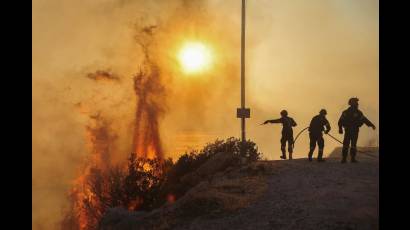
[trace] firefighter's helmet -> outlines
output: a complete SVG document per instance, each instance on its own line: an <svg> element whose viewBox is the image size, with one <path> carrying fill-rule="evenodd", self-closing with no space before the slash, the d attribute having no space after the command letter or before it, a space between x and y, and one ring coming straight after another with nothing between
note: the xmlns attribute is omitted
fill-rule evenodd
<svg viewBox="0 0 410 230"><path fill-rule="evenodd" d="M360 100L356 97L352 97L354 98L350 98L348 102L349 105L357 104L356 103Z"/></svg>

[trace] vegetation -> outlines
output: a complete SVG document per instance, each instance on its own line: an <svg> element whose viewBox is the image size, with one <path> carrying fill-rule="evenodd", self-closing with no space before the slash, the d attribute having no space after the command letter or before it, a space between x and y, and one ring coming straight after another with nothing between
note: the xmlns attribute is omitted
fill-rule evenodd
<svg viewBox="0 0 410 230"><path fill-rule="evenodd" d="M130 154L126 167L114 167L104 170L93 168L85 180L86 185L89 189L92 196L84 198L76 208L72 208L72 212L68 213L63 223L63 229L81 229L72 226L79 226L80 224L77 216L79 211L88 220L85 229L95 229L95 228L107 209L113 207L123 207L131 211L149 211L159 207L167 202L171 202L185 194L193 185L186 183L180 179L195 171L208 160L218 153L231 154L232 161L230 165L236 165L243 161L248 162L252 162L260 159L260 155L255 143L248 141L245 144L245 150L243 154L240 151L241 140L234 138L229 138L226 140L217 140L213 143L207 144L202 150L189 152L182 155L174 164L171 158L165 160L136 158L136 154Z"/></svg>

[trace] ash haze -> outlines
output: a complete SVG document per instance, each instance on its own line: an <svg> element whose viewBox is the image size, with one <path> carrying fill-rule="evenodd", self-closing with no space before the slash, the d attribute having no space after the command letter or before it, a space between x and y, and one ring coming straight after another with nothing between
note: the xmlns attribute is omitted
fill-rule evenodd
<svg viewBox="0 0 410 230"><path fill-rule="evenodd" d="M143 0L58 0L33 0L32 60L33 96L32 100L33 210L33 229L56 229L61 218L61 211L66 202L66 193L89 153L85 132L90 116L100 114L108 121L112 144L109 150L115 153L114 160L123 160L132 149L133 123L136 102L132 79L143 59L143 54L136 41L139 35L135 31L135 25L156 25L151 54L161 70L165 98L162 102L164 111L159 118L160 136L165 157L177 157L189 149L198 149L207 142L232 136L240 137L240 120L236 118L236 108L240 106L240 0L169 0L165 1ZM310 119L322 109L326 107L334 136L341 137L337 132L337 120L347 105L348 97L357 96L360 100L360 108L379 129L378 58L378 1L368 0L317 0L311 1L247 0L246 59L246 105L251 108L251 118L247 120L247 137L257 143L261 152L269 159L279 159L280 125L258 125L267 119L278 118L280 110L286 109L298 124L294 133L309 125ZM187 42L204 42L213 52L213 65L204 72L191 76L183 72L177 61L178 50ZM364 126L361 130L358 146L364 146L375 143L378 139L378 132ZM306 157L308 149L308 138L305 133L296 143L294 157ZM115 81L98 81L86 76L97 71L106 71L113 74ZM332 139L325 138L325 157L337 144Z"/></svg>

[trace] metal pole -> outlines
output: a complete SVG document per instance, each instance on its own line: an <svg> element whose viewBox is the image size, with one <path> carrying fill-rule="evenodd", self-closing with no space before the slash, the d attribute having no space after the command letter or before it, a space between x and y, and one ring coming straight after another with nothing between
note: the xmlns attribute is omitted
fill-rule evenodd
<svg viewBox="0 0 410 230"><path fill-rule="evenodd" d="M241 19L241 107L237 109L237 118L241 118L241 144L240 148L241 156L245 156L245 145L246 141L245 124L245 120L246 118L250 118L250 108L246 108L245 105L245 23L246 13L245 15L246 7L246 0L242 0Z"/></svg>
<svg viewBox="0 0 410 230"><path fill-rule="evenodd" d="M246 0L242 0L242 13L241 34L241 109L244 110L245 108L245 19L246 13L245 15L246 4L245 6ZM241 130L242 144L244 144L246 140L245 129L245 117L241 117Z"/></svg>

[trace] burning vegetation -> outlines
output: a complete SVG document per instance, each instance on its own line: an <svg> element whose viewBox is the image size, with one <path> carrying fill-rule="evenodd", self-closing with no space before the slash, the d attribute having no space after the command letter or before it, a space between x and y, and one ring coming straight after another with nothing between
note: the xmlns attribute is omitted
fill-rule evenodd
<svg viewBox="0 0 410 230"><path fill-rule="evenodd" d="M241 157L239 149L240 143L238 139L231 138L225 141L217 141L207 146L199 152L195 151L180 157L175 163L170 159L165 159L161 142L159 128L159 120L166 110L166 90L160 67L152 56L152 47L155 26L148 26L138 30L138 35L136 40L142 51L143 59L138 71L133 77L133 91L136 97L136 107L131 138L132 152L128 155L128 159L113 164L113 157L119 154L114 144L117 138L117 134L112 127L113 119L109 119L102 111L89 108L80 102L77 106L82 114L87 114L89 119L85 129L90 154L73 185L69 193L69 207L64 212L64 217L60 227L65 230L91 230L99 228L99 224L104 215L109 208L121 207L131 211L150 211L166 203L172 203L183 195L198 182L199 178L181 179L185 176L196 170L210 158L218 153L222 152L232 156L231 164L238 164L243 157L252 162L260 158L255 143L247 142L247 153ZM108 83L120 83L120 78L110 71L103 70L87 74L87 78L93 80L97 85L101 82Z"/></svg>
<svg viewBox="0 0 410 230"><path fill-rule="evenodd" d="M88 123L86 127L86 137L90 154L72 187L69 193L69 207L63 213L64 217L60 227L65 230L89 230L98 229L101 220L109 208L120 207L132 211L150 211L167 203L175 202L203 178L192 177L192 173L198 169L208 160L219 153L224 153L230 156L229 165L240 164L244 158L249 162L259 160L260 154L254 142L246 141L246 152L242 156L240 152L240 140L233 138L208 144L204 149L184 154L175 163L170 159L165 159L160 133L160 120L166 112L166 89L164 72L156 51L155 43L158 26L137 26L135 40L141 51L141 62L132 78L133 90L135 97L135 109L130 136L130 152L127 158L113 164L113 157L120 154L114 144L117 138L117 134L112 127L112 123L117 121L108 118L102 110L95 113L93 108L89 108L81 102L76 104L82 113L88 115ZM94 83L117 84L124 82L120 76L108 70L99 70L88 74L85 76Z"/></svg>
<svg viewBox="0 0 410 230"><path fill-rule="evenodd" d="M129 156L128 161L113 165L111 157L116 153L113 149L113 144L116 138L115 132L110 129L110 122L102 115L101 111L90 115L91 110L82 108L81 112L89 113L89 123L86 127L86 137L90 148L90 155L74 184L69 194L70 206L62 223L62 229L79 229L83 230L96 229L99 221L108 207L124 207L130 210L150 210L161 203L159 192L159 186L165 177L163 175L172 164L172 160L164 160L159 133L159 118L164 112L164 96L165 88L163 87L159 68L150 58L150 42L153 38L152 27L145 27L140 30L141 35L137 41L141 47L144 55L144 60L138 73L134 75L134 90L137 100L132 147L133 151ZM118 82L121 78L109 71L98 70L85 76L96 82Z"/></svg>
<svg viewBox="0 0 410 230"><path fill-rule="evenodd" d="M160 140L158 117L165 112L161 103L163 101L157 99L164 93L164 87L161 86L159 68L153 63L146 63L150 67L148 71L140 70L140 72L134 76L134 88L137 99L137 107L135 119L134 142L134 150L138 155L139 157L152 159L154 158L163 159L163 152Z"/></svg>
<svg viewBox="0 0 410 230"><path fill-rule="evenodd" d="M133 79L134 83L134 90L137 100L134 131L133 148L138 157L152 159L157 158L161 161L163 158L163 150L161 144L159 130L159 117L165 113L165 89L161 74L160 69L156 62L151 59L151 52L152 43L154 40L154 30L157 26L146 26L137 30L136 40L140 47L144 56L144 60L138 73L134 75Z"/></svg>
<svg viewBox="0 0 410 230"><path fill-rule="evenodd" d="M137 158L135 154L131 153L127 162L123 165L111 165L107 167L95 164L89 164L82 176L78 178L70 194L71 207L66 214L61 226L65 230L89 230L98 229L100 222L107 210L111 208L120 207L133 211L150 211L167 203L171 203L183 196L187 191L197 185L205 177L194 177L196 171L210 170L214 173L215 169L209 169L210 166L205 164L209 159L215 156L220 156L221 153L228 156L229 160L216 170L222 170L230 166L240 165L242 159L246 159L247 162L252 162L260 159L260 155L254 142L247 141L245 155L241 155L240 150L241 141L238 139L230 138L225 141L217 141L206 146L200 151L195 151L182 155L174 164L172 159L161 160L157 158L152 159L144 158Z"/></svg>

